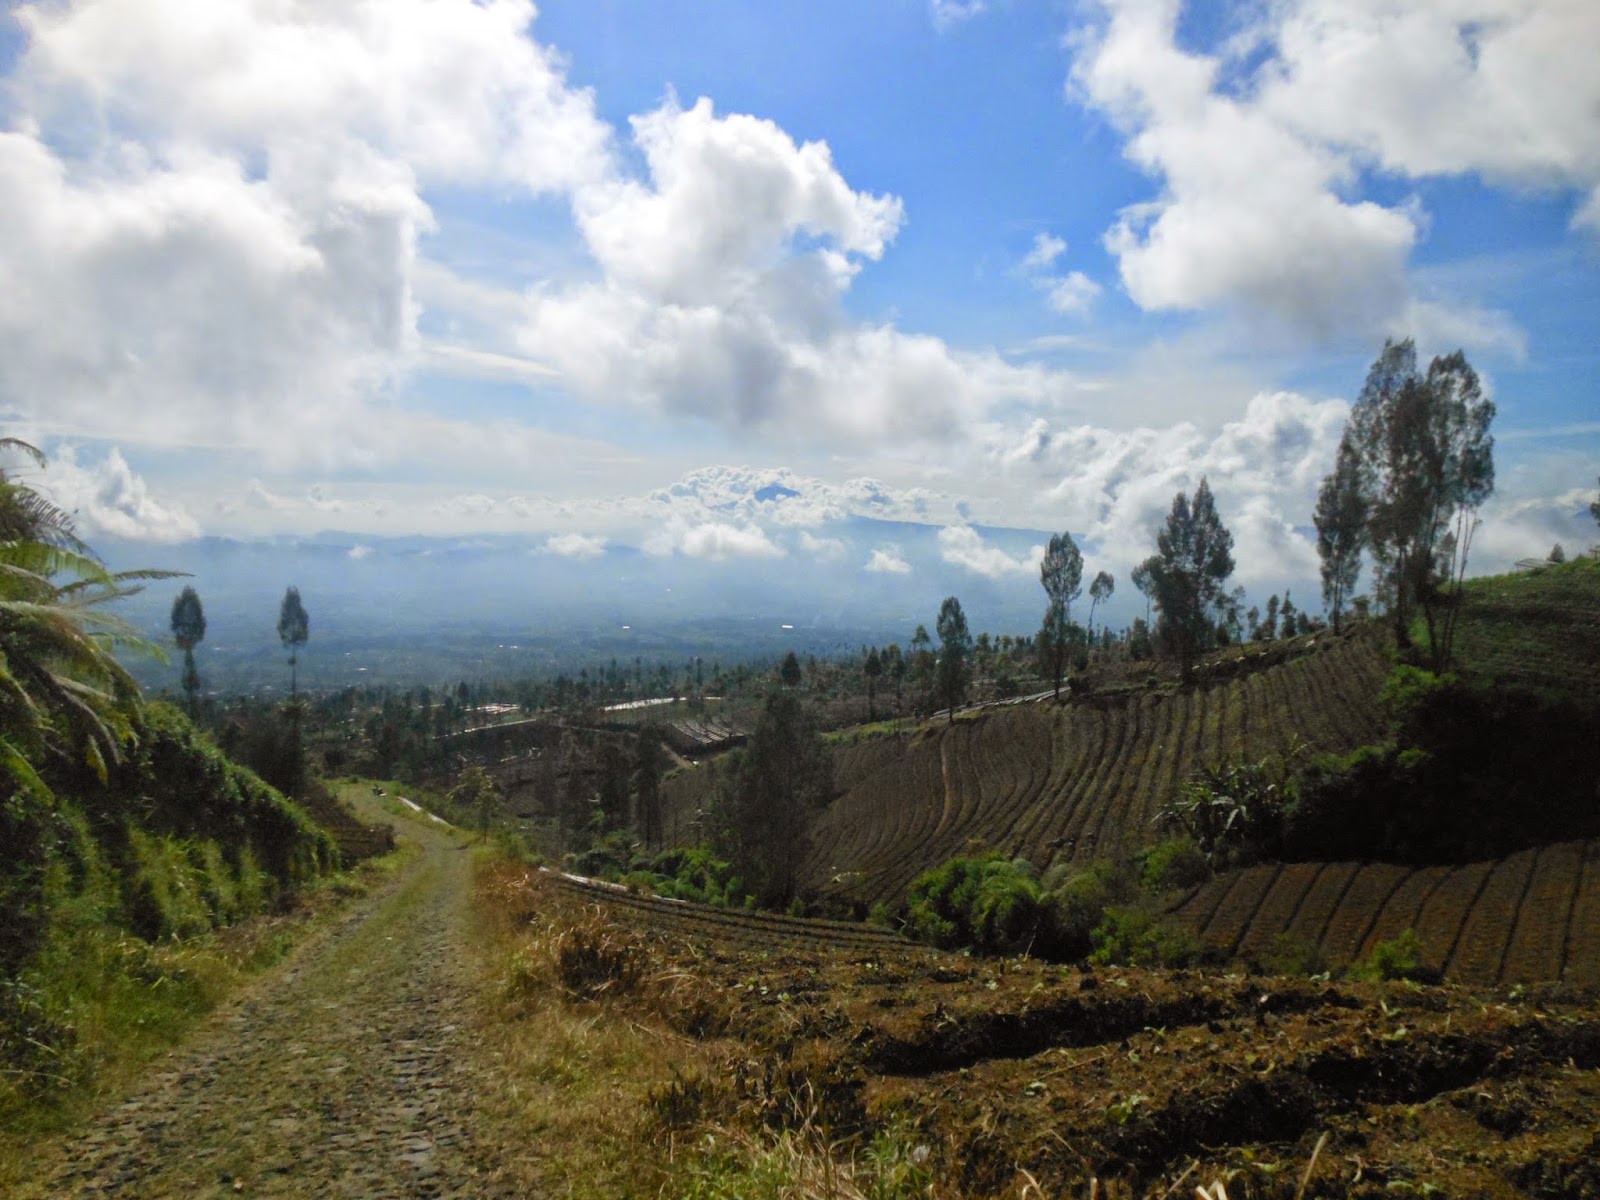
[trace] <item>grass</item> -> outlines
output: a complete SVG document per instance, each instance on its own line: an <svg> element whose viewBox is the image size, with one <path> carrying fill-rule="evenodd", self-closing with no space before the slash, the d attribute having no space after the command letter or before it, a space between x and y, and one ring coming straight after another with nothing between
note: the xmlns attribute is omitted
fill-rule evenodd
<svg viewBox="0 0 1600 1200"><path fill-rule="evenodd" d="M180 941L147 942L112 928L89 900L61 915L52 942L24 976L37 1017L63 1033L53 1072L28 1080L0 1077L0 1165L19 1162L22 1149L38 1140L70 1130L106 1099L127 1089L150 1061L182 1040L206 1014L258 975L285 958L294 947L330 923L352 898L367 894L387 881L409 856L405 850L317 880L300 890L286 911L249 918L231 926ZM0 1193L16 1183L7 1166L0 1166Z"/></svg>
<svg viewBox="0 0 1600 1200"><path fill-rule="evenodd" d="M727 1083L729 1056L737 1047L711 1034L701 1040L684 1036L685 1011L704 1003L694 982L653 954L647 940L565 900L543 899L527 868L484 850L478 859L473 932L483 955L485 1077L495 1082L479 1101L483 1118L474 1135L509 1146L537 1146L537 1155L514 1155L524 1176L507 1182L531 1192L597 1200L655 1197L672 1200L884 1200L930 1196L929 1147L920 1145L912 1128L894 1126L863 1141L832 1139L821 1130L803 1095L789 1097L794 1120L773 1130L750 1118Z"/></svg>

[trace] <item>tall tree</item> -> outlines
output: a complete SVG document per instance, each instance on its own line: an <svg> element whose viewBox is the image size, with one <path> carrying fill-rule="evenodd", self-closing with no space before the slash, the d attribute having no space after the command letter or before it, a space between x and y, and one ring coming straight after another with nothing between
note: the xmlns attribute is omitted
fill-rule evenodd
<svg viewBox="0 0 1600 1200"><path fill-rule="evenodd" d="M1232 555L1233 537L1219 519L1207 480L1202 477L1192 504L1181 490L1175 497L1165 527L1157 535L1157 553L1142 564L1159 618L1156 630L1157 641L1164 652L1178 659L1183 680L1189 680L1197 654L1213 645L1219 616L1225 614L1231 599L1224 585L1235 567Z"/></svg>
<svg viewBox="0 0 1600 1200"><path fill-rule="evenodd" d="M782 661L779 672L780 679L784 686L790 688L798 687L802 680L802 670L796 654L790 650Z"/></svg>
<svg viewBox="0 0 1600 1200"><path fill-rule="evenodd" d="M1600 526L1600 497L1589 505L1589 511L1598 526ZM1600 478L1597 478L1597 483L1600 483Z"/></svg>
<svg viewBox="0 0 1600 1200"><path fill-rule="evenodd" d="M973 644L966 619L958 599L954 595L943 600L936 623L936 629L940 642L940 651L937 666L938 693L949 709L949 718L952 724L955 708L964 698L970 679L970 658Z"/></svg>
<svg viewBox="0 0 1600 1200"><path fill-rule="evenodd" d="M1317 534L1317 548L1321 565L1322 595L1336 634L1340 631L1342 609L1355 588L1360 572L1362 555L1367 539L1368 501L1364 485L1360 454L1347 428L1340 442L1334 469L1322 482L1313 519Z"/></svg>
<svg viewBox="0 0 1600 1200"><path fill-rule="evenodd" d="M639 733L632 779L636 832L647 848L658 848L662 839L662 807L661 784L667 761L659 732L655 726L645 726Z"/></svg>
<svg viewBox="0 0 1600 1200"><path fill-rule="evenodd" d="M1070 637L1070 604L1081 594L1082 556L1069 531L1050 538L1040 569L1041 583L1047 595L1047 607L1040 633L1041 648L1053 677L1055 697L1058 701Z"/></svg>
<svg viewBox="0 0 1600 1200"><path fill-rule="evenodd" d="M291 668L291 699L297 698L297 661L299 648L308 642L309 635L309 620L297 588L290 586L286 591L281 603L277 629L281 642L289 652L289 664Z"/></svg>
<svg viewBox="0 0 1600 1200"><path fill-rule="evenodd" d="M883 673L883 665L877 648L873 647L868 651L863 666L863 674L866 680L869 704L868 722L875 721L875 692L878 679Z"/></svg>
<svg viewBox="0 0 1600 1200"><path fill-rule="evenodd" d="M195 648L204 638L206 631L206 622L200 598L192 586L185 586L173 604L170 619L172 632L176 643L183 652L185 661L182 684L187 696L191 716L196 715L199 680L193 652Z"/></svg>
<svg viewBox="0 0 1600 1200"><path fill-rule="evenodd" d="M1091 603L1089 622L1089 630L1092 639L1094 615L1098 605L1110 599L1115 590L1114 577L1106 571L1101 570L1096 575L1089 588Z"/></svg>
<svg viewBox="0 0 1600 1200"><path fill-rule="evenodd" d="M827 802L832 792L832 762L818 732L808 722L800 699L788 688L770 690L746 746L732 758L718 791L713 810L713 843L734 863L763 902L771 906L786 903L795 896L799 868L809 847L808 832L811 816Z"/></svg>
<svg viewBox="0 0 1600 1200"><path fill-rule="evenodd" d="M1494 490L1493 439L1489 432L1496 406L1483 395L1479 379L1460 351L1433 359L1425 375L1418 373L1414 344L1386 342L1353 409L1346 429L1360 457L1363 484L1368 503L1367 542L1392 601L1397 641L1404 648L1411 644L1410 623L1419 607L1426 622L1430 653L1438 667L1447 664L1451 656L1456 605L1449 605L1440 628L1440 602L1447 593L1459 594L1472 538L1478 523L1474 513Z"/></svg>
<svg viewBox="0 0 1600 1200"><path fill-rule="evenodd" d="M302 735L302 707L297 696L297 661L299 648L307 642L309 635L309 620L296 587L288 587L281 604L277 629L281 641L289 653L289 664L291 668L291 697L287 709L291 725L293 761L294 765L292 793L297 798L303 789L304 757Z"/></svg>
<svg viewBox="0 0 1600 1200"><path fill-rule="evenodd" d="M1140 563L1132 568L1130 576L1135 588L1146 597L1147 604L1145 617L1146 625L1149 623L1154 594L1152 582L1147 563Z"/></svg>

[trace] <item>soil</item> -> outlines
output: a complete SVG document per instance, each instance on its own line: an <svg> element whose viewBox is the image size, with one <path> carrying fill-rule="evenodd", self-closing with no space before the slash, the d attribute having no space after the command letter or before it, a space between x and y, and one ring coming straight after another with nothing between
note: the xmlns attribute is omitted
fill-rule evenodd
<svg viewBox="0 0 1600 1200"><path fill-rule="evenodd" d="M820 946L824 935L787 940L769 926L740 937L733 913L691 931L681 916L668 925L643 905L620 905L546 880L535 883L537 908L587 905L573 920L594 920L597 906L649 963L638 975L678 981L666 994L637 997L690 1036L728 1040L724 1067L662 1105L677 1125L735 1120L820 1125L842 1140L893 1124L912 1127L962 1196L1089 1195L1093 1180L1116 1195L1187 1195L1198 1181L1226 1180L1230 1198L1426 1195L1587 1200L1600 1196L1600 1007L1593 992L1562 986L1510 990L1245 975L1241 973L1064 967L1028 960L985 960L893 947Z"/></svg>
<svg viewBox="0 0 1600 1200"><path fill-rule="evenodd" d="M152 1067L143 1084L70 1138L40 1148L20 1197L113 1195L123 1197L247 1195L368 1198L521 1195L502 1183L501 1149L475 1139L474 1099L483 1067L473 1058L476 966L469 958L470 857L463 840L440 828L409 827L402 835L421 847L398 877L216 1014L192 1040Z"/></svg>

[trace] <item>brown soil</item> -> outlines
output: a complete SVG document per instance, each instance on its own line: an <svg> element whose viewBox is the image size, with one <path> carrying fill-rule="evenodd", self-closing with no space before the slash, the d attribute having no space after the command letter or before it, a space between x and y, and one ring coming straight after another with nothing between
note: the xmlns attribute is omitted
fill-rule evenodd
<svg viewBox="0 0 1600 1200"><path fill-rule="evenodd" d="M143 1084L72 1136L40 1148L19 1196L272 1196L383 1197L484 1196L523 1194L497 1182L504 1174L499 1148L477 1137L474 1104L483 1068L474 1058L477 966L466 957L471 860L461 841L440 830L412 826L403 836L420 844L421 852L395 880L213 1017L194 1039L155 1065Z"/></svg>
<svg viewBox="0 0 1600 1200"><path fill-rule="evenodd" d="M1600 1010L1592 993L1553 987L1523 992L1255 977L1217 972L1063 968L1025 960L980 960L881 946L871 951L784 940L765 928L758 943L710 925L696 933L655 923L648 907L598 905L644 963L637 977L673 980L671 988L618 1002L647 1006L690 1037L726 1039L728 1062L660 1098L661 1113L679 1128L705 1122L810 1123L844 1139L895 1123L912 1125L940 1164L945 1196L1088 1195L1091 1180L1118 1181L1118 1194L1185 1195L1201 1180L1225 1179L1230 1197L1294 1197L1321 1134L1327 1133L1304 1196L1440 1195L1576 1200L1600 1196ZM546 914L568 906L575 922L597 919L570 889L537 885L532 904Z"/></svg>

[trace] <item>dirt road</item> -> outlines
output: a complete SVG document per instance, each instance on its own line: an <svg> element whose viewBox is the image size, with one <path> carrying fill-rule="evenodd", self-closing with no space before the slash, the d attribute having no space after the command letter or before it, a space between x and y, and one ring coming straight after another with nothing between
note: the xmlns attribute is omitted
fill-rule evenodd
<svg viewBox="0 0 1600 1200"><path fill-rule="evenodd" d="M405 821L401 833L422 851L398 876L218 1013L185 1046L154 1064L142 1087L66 1142L45 1150L21 1196L217 1197L234 1195L373 1198L506 1195L492 1149L473 1140L472 969L467 930L471 867L463 839L442 829Z"/></svg>

